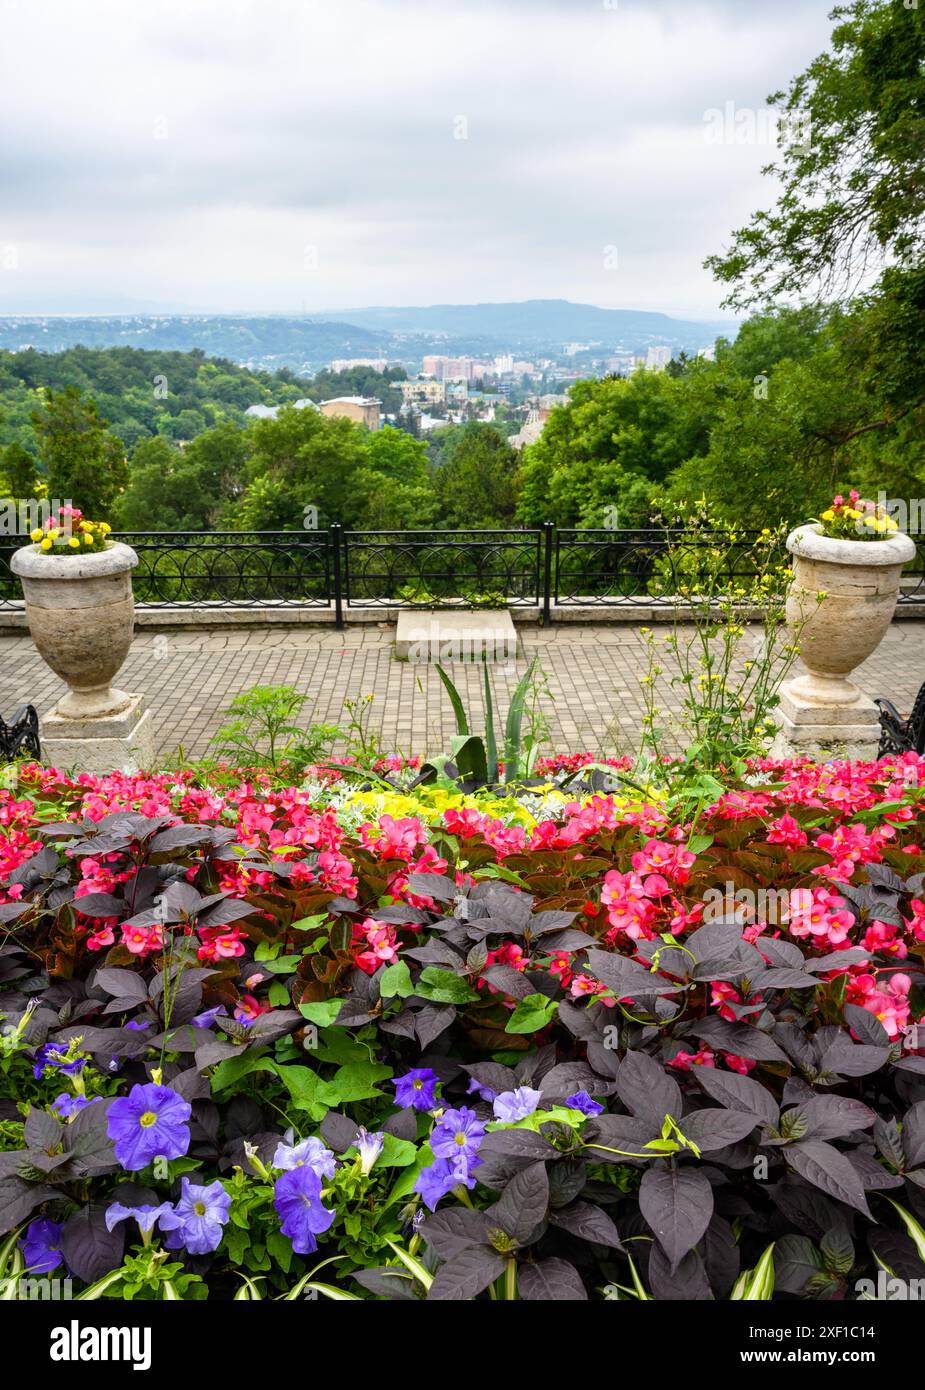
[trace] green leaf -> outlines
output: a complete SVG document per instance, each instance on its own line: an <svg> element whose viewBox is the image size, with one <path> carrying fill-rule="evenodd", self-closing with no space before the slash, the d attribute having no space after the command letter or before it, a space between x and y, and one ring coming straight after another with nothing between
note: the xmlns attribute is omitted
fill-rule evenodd
<svg viewBox="0 0 925 1390"><path fill-rule="evenodd" d="M436 663L436 670L449 696L456 720L457 726L457 734L464 736L469 734L469 729L464 707L456 687L448 675L440 665Z"/></svg>
<svg viewBox="0 0 925 1390"><path fill-rule="evenodd" d="M518 1001L505 1027L505 1032L516 1034L528 1034L536 1032L548 1025L558 1006L555 1001L542 994L531 994Z"/></svg>
<svg viewBox="0 0 925 1390"><path fill-rule="evenodd" d="M319 1026L326 1027L334 1024L343 1004L343 999L338 998L310 1003L299 1004L299 1010L305 1018Z"/></svg>
<svg viewBox="0 0 925 1390"><path fill-rule="evenodd" d="M476 1001L479 997L470 987L464 977L456 975L453 971L434 966L428 966L423 970L414 990L416 996L438 1003L462 1004Z"/></svg>
<svg viewBox="0 0 925 1390"><path fill-rule="evenodd" d="M375 1164L376 1169L389 1167L398 1168L406 1168L415 1163L418 1156L418 1150L416 1145L410 1141L400 1139L386 1132L383 1136L384 1142L383 1149ZM345 1158L356 1158L356 1150L352 1148L345 1153Z"/></svg>
<svg viewBox="0 0 925 1390"><path fill-rule="evenodd" d="M507 717L505 733L505 767L504 780L506 784L514 781L524 773L521 764L521 735L523 715L527 696L532 683L536 661L534 657L513 693Z"/></svg>
<svg viewBox="0 0 925 1390"><path fill-rule="evenodd" d="M275 1007L283 1007L287 1006L291 1003L289 992L285 984L280 981L273 981L270 986L268 992L269 1003Z"/></svg>
<svg viewBox="0 0 925 1390"><path fill-rule="evenodd" d="M477 735L470 735L463 737L456 737L451 740L451 752L459 774L463 777L472 779L478 784L483 784L489 780L489 773L487 757L483 739Z"/></svg>
<svg viewBox="0 0 925 1390"><path fill-rule="evenodd" d="M300 954L291 954L264 961L264 968L269 972L275 974L288 974L293 973L297 970L302 958Z"/></svg>
<svg viewBox="0 0 925 1390"><path fill-rule="evenodd" d="M387 999L397 997L405 998L415 992L407 962L400 960L383 970L379 977L380 991L381 997Z"/></svg>
<svg viewBox="0 0 925 1390"><path fill-rule="evenodd" d="M349 1063L340 1067L330 1081L323 1082L316 1094L329 1108L356 1101L381 1097L382 1093L375 1084L392 1076L392 1068L383 1064L367 1061Z"/></svg>
<svg viewBox="0 0 925 1390"><path fill-rule="evenodd" d="M276 1071L276 1065L273 1060L265 1055L265 1049L253 1048L241 1052L240 1055L227 1058L216 1066L211 1078L211 1086L213 1095L236 1083L246 1076L258 1071Z"/></svg>
<svg viewBox="0 0 925 1390"><path fill-rule="evenodd" d="M710 835L699 835L691 838L686 847L691 852L698 855L704 852L714 844L714 837Z"/></svg>
<svg viewBox="0 0 925 1390"><path fill-rule="evenodd" d="M313 930L321 926L328 920L327 915L322 913L308 916L290 924L288 930L307 931Z"/></svg>
<svg viewBox="0 0 925 1390"><path fill-rule="evenodd" d="M487 762L487 779L490 784L495 784L498 780L498 766L497 745L495 732L493 699L487 661L483 665L485 700L485 717L486 721L485 738L485 743Z"/></svg>
<svg viewBox="0 0 925 1390"><path fill-rule="evenodd" d="M325 1083L319 1075L309 1067L297 1065L288 1064L278 1069L278 1074L289 1092L293 1107L308 1114L310 1118L316 1121L322 1120L331 1106L329 1101L321 1098Z"/></svg>

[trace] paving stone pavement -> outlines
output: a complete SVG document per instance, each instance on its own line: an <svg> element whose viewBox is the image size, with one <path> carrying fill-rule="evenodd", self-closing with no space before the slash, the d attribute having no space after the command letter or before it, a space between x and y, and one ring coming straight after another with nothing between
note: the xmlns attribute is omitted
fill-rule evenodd
<svg viewBox="0 0 925 1390"><path fill-rule="evenodd" d="M255 685L290 684L309 696L300 721L345 725L344 699L373 694L369 726L386 750L407 754L432 753L444 749L455 728L451 707L434 668L393 659L394 624L359 625L340 633L320 628L277 628L139 633L117 683L124 689L144 692L153 713L160 755L167 756L181 747L188 757L201 756L220 725L230 697ZM591 751L597 754L627 753L635 748L644 709L639 680L648 667L642 629L626 624L520 626L517 660L492 667L496 702L505 712L509 697L532 657L536 656L546 685L537 707L548 726L547 751ZM859 669L858 682L869 696L887 695L906 714L925 675L925 621L895 622L877 652ZM44 665L28 636L0 636L0 713L9 717L17 704L32 701L43 715L65 690L62 682ZM484 726L481 667L455 662L449 667L478 729ZM679 709L679 692L663 679L659 691L662 708Z"/></svg>

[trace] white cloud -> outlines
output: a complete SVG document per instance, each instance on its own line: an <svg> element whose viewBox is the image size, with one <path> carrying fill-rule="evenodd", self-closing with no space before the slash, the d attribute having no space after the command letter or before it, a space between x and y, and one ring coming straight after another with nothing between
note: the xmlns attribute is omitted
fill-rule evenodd
<svg viewBox="0 0 925 1390"><path fill-rule="evenodd" d="M763 5L721 0L539 0L481 0L441 4L421 0L95 0L91 7L64 0L0 0L0 44L7 60L0 96L0 134L4 166L0 243L18 248L18 269L0 276L0 312L62 305L116 309L129 300L232 310L319 310L374 304L556 296L687 314L714 315L721 296L700 263L773 192L760 173L768 146L707 145L703 112L728 102L756 109L827 43L829 0L783 0ZM604 270L604 246L618 246L619 270Z"/></svg>

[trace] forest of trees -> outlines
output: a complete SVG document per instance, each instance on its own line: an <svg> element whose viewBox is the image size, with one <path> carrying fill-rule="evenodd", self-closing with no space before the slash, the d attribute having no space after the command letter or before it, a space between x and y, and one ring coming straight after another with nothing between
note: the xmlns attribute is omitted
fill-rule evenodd
<svg viewBox="0 0 925 1390"><path fill-rule="evenodd" d="M813 517L838 489L907 498L925 496L925 363L921 349L925 309L925 9L879 0L856 0L836 13L831 48L771 101L811 122L812 140L781 145L774 170L783 189L774 207L756 214L708 264L727 292L727 305L750 313L734 342L718 341L715 360L674 360L666 372L579 382L549 420L539 441L518 454L496 425L475 423L436 430L426 443L390 426L375 434L308 410L282 410L277 420L245 421L245 405L369 391L398 400L389 380L343 382L320 373L310 384L290 376L257 375L201 355L76 349L56 355L0 353L0 488L21 497L40 484L124 529L300 528L307 504L317 506L321 526L336 520L349 527L601 525L616 507L620 525L639 525L668 500L704 498L731 521L756 527ZM162 400L151 391L155 365L168 383Z"/></svg>

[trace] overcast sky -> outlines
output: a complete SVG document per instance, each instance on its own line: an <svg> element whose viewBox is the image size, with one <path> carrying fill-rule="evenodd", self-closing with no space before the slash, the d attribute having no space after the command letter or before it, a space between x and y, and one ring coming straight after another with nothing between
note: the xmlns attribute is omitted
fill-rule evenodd
<svg viewBox="0 0 925 1390"><path fill-rule="evenodd" d="M765 137L737 144L735 130L828 43L827 0L320 0L0 0L0 313L145 309L312 313L368 305L553 298L716 318L721 294L700 264L774 192L759 170L774 151ZM715 116L728 103L743 114L729 141L716 140Z"/></svg>

